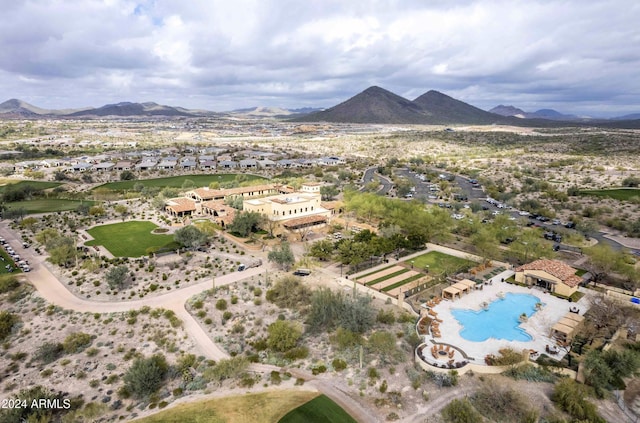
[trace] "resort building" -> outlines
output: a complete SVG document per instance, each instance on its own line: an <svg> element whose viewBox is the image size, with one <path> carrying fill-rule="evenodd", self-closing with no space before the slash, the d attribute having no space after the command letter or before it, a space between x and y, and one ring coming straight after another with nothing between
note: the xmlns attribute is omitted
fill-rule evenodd
<svg viewBox="0 0 640 423"><path fill-rule="evenodd" d="M193 200L185 198L175 198L167 200L165 207L166 211L173 216L178 217L182 217L189 216L196 212L196 204Z"/></svg>
<svg viewBox="0 0 640 423"><path fill-rule="evenodd" d="M272 184L265 184L261 185L223 189L211 189L207 187L199 188L186 192L185 196L197 201L223 200L229 197L234 197L241 196L245 198L270 195L286 192L288 187Z"/></svg>
<svg viewBox="0 0 640 423"><path fill-rule="evenodd" d="M321 184L315 183L307 183L302 185L300 191L261 198L252 199L248 199L243 202L243 210L251 212L257 212L262 214L272 221L283 222L283 226L290 230L298 230L312 226L324 225L331 215L331 211L322 207L320 189Z"/></svg>
<svg viewBox="0 0 640 423"><path fill-rule="evenodd" d="M560 261L556 260L540 259L528 264L526 264L515 269L515 278L516 282L527 284L529 286L536 286L565 297L569 297L578 290L578 285L582 282L582 278L576 275L576 269Z"/></svg>

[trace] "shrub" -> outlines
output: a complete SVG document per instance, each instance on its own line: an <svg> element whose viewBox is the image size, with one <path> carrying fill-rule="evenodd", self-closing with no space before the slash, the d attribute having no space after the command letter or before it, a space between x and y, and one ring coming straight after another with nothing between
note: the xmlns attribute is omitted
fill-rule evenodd
<svg viewBox="0 0 640 423"><path fill-rule="evenodd" d="M506 423L537 422L538 418L536 411L530 407L528 399L521 394L510 387L503 384L491 383L486 383L472 395L471 402L476 409L484 416L496 421L502 421Z"/></svg>
<svg viewBox="0 0 640 423"><path fill-rule="evenodd" d="M70 354L76 353L80 352L86 348L91 345L92 341L91 335L84 333L80 332L76 332L67 336L63 342L63 348L65 353Z"/></svg>
<svg viewBox="0 0 640 423"><path fill-rule="evenodd" d="M227 301L224 299L220 299L216 302L215 306L217 310L222 311L226 310L227 308Z"/></svg>
<svg viewBox="0 0 640 423"><path fill-rule="evenodd" d="M284 352L295 347L302 334L302 327L296 322L277 320L267 328L268 335L267 340L267 344L269 348L275 351Z"/></svg>
<svg viewBox="0 0 640 423"><path fill-rule="evenodd" d="M46 342L39 347L36 351L34 356L36 360L40 361L45 364L51 363L59 358L63 355L64 349L62 344L50 342Z"/></svg>
<svg viewBox="0 0 640 423"><path fill-rule="evenodd" d="M220 384L227 379L238 377L240 375L247 369L249 362L246 358L239 356L238 356L227 359L220 360L217 364L204 370L203 376L206 380Z"/></svg>
<svg viewBox="0 0 640 423"><path fill-rule="evenodd" d="M333 367L335 371L341 371L346 369L347 365L346 361L337 358L332 361L332 367Z"/></svg>
<svg viewBox="0 0 640 423"><path fill-rule="evenodd" d="M294 361L299 359L303 359L307 358L309 354L309 350L308 348L304 346L299 346L301 347L296 347L290 349L284 353L284 358L288 360Z"/></svg>
<svg viewBox="0 0 640 423"><path fill-rule="evenodd" d="M0 294L6 293L12 291L17 288L20 284L18 280L15 276L11 275L2 275L4 276L0 276Z"/></svg>
<svg viewBox="0 0 640 423"><path fill-rule="evenodd" d="M443 418L446 423L481 423L484 421L482 416L471 404L468 399L464 398L465 399L455 399L442 409L441 413Z"/></svg>
<svg viewBox="0 0 640 423"><path fill-rule="evenodd" d="M1 341L8 337L12 332L13 327L20 321L16 315L4 310L0 311L0 341Z"/></svg>
<svg viewBox="0 0 640 423"><path fill-rule="evenodd" d="M396 322L395 314L390 310L387 312L381 309L378 313L376 318L377 322L385 324L392 324Z"/></svg>
<svg viewBox="0 0 640 423"><path fill-rule="evenodd" d="M325 365L321 364L313 367L312 368L312 373L313 375L317 375L323 373L325 373L327 369Z"/></svg>
<svg viewBox="0 0 640 423"><path fill-rule="evenodd" d="M274 303L281 308L300 309L309 304L311 293L310 289L307 286L303 285L299 278L291 276L285 276L277 281L272 288L267 291L266 296L267 301Z"/></svg>
<svg viewBox="0 0 640 423"><path fill-rule="evenodd" d="M132 365L125 374L123 378L125 383L124 387L136 398L144 398L149 396L159 389L167 374L169 367L165 357L160 353L148 358L139 358L134 361Z"/></svg>
<svg viewBox="0 0 640 423"><path fill-rule="evenodd" d="M556 403L558 407L569 414L577 420L598 423L605 423L605 420L598 415L596 406L585 399L590 393L589 388L574 381L569 379L563 379L556 384L551 400Z"/></svg>

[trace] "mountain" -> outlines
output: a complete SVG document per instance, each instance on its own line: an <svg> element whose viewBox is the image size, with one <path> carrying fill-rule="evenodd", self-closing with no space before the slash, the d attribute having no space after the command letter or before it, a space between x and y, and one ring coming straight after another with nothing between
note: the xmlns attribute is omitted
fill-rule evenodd
<svg viewBox="0 0 640 423"><path fill-rule="evenodd" d="M97 108L85 110L69 114L68 116L73 117L96 116L104 117L105 116L194 116L195 114L186 109L162 105L152 102L141 103L123 102L115 104L110 104Z"/></svg>
<svg viewBox="0 0 640 423"><path fill-rule="evenodd" d="M237 117L265 119L272 118L290 118L294 116L299 116L310 113L319 111L322 109L308 107L299 109L290 109L275 107L253 107L249 108L236 109L226 114Z"/></svg>
<svg viewBox="0 0 640 423"><path fill-rule="evenodd" d="M429 91L412 101L406 99L382 88L373 86L342 103L323 111L314 113L294 119L294 121L318 121L352 123L396 124L480 124L511 123L511 120L502 116L490 113L453 98L437 91Z"/></svg>
<svg viewBox="0 0 640 423"><path fill-rule="evenodd" d="M38 115L48 114L49 111L37 107L18 99L10 99L0 104L0 115L8 115L28 117L34 117Z"/></svg>
<svg viewBox="0 0 640 423"><path fill-rule="evenodd" d="M540 109L534 112L527 112L513 106L508 106L500 105L489 110L489 112L498 114L504 116L509 116L527 119L543 119L547 120L571 122L574 121L588 121L590 118L567 114L563 114L553 109Z"/></svg>
<svg viewBox="0 0 640 423"><path fill-rule="evenodd" d="M431 90L412 101L425 112L430 116L424 123L441 124L484 124L507 123L507 119L502 116L488 112L446 95L437 91Z"/></svg>
<svg viewBox="0 0 640 423"><path fill-rule="evenodd" d="M492 113L507 117L515 117L524 118L527 113L521 109L515 107L510 105L508 106L503 105L499 105L489 110L490 113Z"/></svg>
<svg viewBox="0 0 640 423"><path fill-rule="evenodd" d="M372 86L344 102L325 110L293 119L297 121L314 122L322 121L344 123L403 124L419 124L424 123L428 116L419 106L409 100L376 86Z"/></svg>
<svg viewBox="0 0 640 423"><path fill-rule="evenodd" d="M640 113L632 113L634 114L623 115L625 116L615 117L611 118L611 120L636 120L640 119Z"/></svg>

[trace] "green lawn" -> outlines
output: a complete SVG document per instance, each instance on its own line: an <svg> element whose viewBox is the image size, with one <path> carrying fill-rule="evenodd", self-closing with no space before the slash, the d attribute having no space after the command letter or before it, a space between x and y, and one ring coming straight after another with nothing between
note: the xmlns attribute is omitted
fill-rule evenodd
<svg viewBox="0 0 640 423"><path fill-rule="evenodd" d="M84 243L89 246L101 245L108 249L114 256L121 257L138 257L148 254L148 249L153 248L157 249L162 248L175 249L179 246L174 240L173 235L160 235L151 233L157 226L151 222L139 221L126 222L99 226L93 228L86 231L95 239Z"/></svg>
<svg viewBox="0 0 640 423"><path fill-rule="evenodd" d="M456 272L467 270L477 264L475 262L449 255L436 251L432 251L404 262L410 264L413 262L414 267L417 269L423 270L429 265L429 273L437 275L446 272L449 274Z"/></svg>
<svg viewBox="0 0 640 423"><path fill-rule="evenodd" d="M0 261L0 274L7 274L9 273L8 269L6 269L5 265L11 265L13 268L13 274L20 273L23 271L20 268L16 266L13 260L6 252L3 248L0 248L0 255L4 260L5 261Z"/></svg>
<svg viewBox="0 0 640 423"><path fill-rule="evenodd" d="M200 187L209 186L211 182L227 183L235 180L237 174L206 174L202 175L185 175L170 177L159 178L140 180L121 181L108 183L96 187L93 189L104 188L116 191L123 191L133 189L134 185L138 183L148 187L156 187L163 188L168 187L177 188L181 188L185 180L193 181L195 187ZM261 180L266 180L266 178L254 175L242 174L246 176L248 181Z"/></svg>
<svg viewBox="0 0 640 423"><path fill-rule="evenodd" d="M15 202L6 203L7 208L15 210L20 208L24 208L27 214L48 213L53 212L74 210L81 204L87 204L92 207L97 202L89 200L70 200L53 198L49 199L41 198L37 199Z"/></svg>
<svg viewBox="0 0 640 423"><path fill-rule="evenodd" d="M309 423L313 422L332 423L358 423L353 418L334 402L324 395L321 395L286 414L278 423Z"/></svg>
<svg viewBox="0 0 640 423"><path fill-rule="evenodd" d="M614 189L592 190L586 190L580 191L580 195L587 195L612 198L617 200L626 201L633 197L640 197L640 189L636 188L622 188L618 189Z"/></svg>
<svg viewBox="0 0 640 423"><path fill-rule="evenodd" d="M6 186L11 185L15 187L19 187L29 185L39 190L43 190L53 188L63 184L59 182L35 181L25 181L13 182L13 180L2 180L7 183L0 185L0 194L3 192Z"/></svg>

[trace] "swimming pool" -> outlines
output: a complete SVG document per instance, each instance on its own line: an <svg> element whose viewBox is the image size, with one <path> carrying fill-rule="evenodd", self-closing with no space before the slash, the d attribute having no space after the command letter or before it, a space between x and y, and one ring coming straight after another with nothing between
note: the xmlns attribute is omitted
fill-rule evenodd
<svg viewBox="0 0 640 423"><path fill-rule="evenodd" d="M518 341L531 341L533 337L520 327L520 315L525 314L530 318L536 311L536 303L542 302L538 297L528 294L507 293L503 298L499 298L489 304L487 309L477 311L466 309L452 309L451 313L463 328L460 332L461 337L467 340L475 342L482 342L492 338L497 340Z"/></svg>

